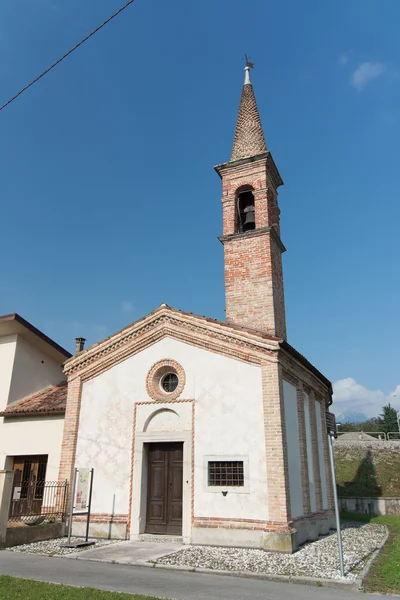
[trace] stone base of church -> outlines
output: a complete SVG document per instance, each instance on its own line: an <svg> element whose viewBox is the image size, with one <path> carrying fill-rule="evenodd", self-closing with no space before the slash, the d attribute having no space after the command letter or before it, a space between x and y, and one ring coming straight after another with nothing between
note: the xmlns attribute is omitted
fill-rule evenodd
<svg viewBox="0 0 400 600"><path fill-rule="evenodd" d="M198 545L203 545L233 547L252 548L262 549L290 553L294 552L297 548L295 547L296 541L294 532L288 532L265 531L246 529L233 529L217 528L213 529L203 528L192 528L191 544Z"/></svg>
<svg viewBox="0 0 400 600"><path fill-rule="evenodd" d="M292 528L296 530L296 536L297 548L302 544L308 541L313 541L317 539L319 535L326 535L330 529L335 529L336 525L335 516L333 511L323 511L325 512L315 514L311 516L294 520L291 524Z"/></svg>
<svg viewBox="0 0 400 600"><path fill-rule="evenodd" d="M266 527L261 528L259 523L255 523L253 528L250 523L246 523L246 527L242 528L238 527L215 526L211 523L207 526L194 526L192 529L190 543L196 545L202 545L249 548L255 548L286 553L292 553L298 550L300 546L307 541L317 540L319 535L327 534L329 530L335 527L335 518L332 511L326 511L298 519L286 525Z"/></svg>
<svg viewBox="0 0 400 600"><path fill-rule="evenodd" d="M89 537L93 538L108 539L118 539L123 540L127 539L127 519L120 518L116 518L111 515L93 515L91 518L89 528ZM81 537L86 535L86 519L81 517L74 517L72 524L72 536Z"/></svg>

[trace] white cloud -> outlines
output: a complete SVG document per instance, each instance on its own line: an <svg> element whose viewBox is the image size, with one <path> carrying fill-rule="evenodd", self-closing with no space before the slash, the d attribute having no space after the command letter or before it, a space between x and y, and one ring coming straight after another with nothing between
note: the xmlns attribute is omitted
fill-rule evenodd
<svg viewBox="0 0 400 600"><path fill-rule="evenodd" d="M343 54L342 53L339 57L339 64L343 66L347 64L349 60L349 57L347 55Z"/></svg>
<svg viewBox="0 0 400 600"><path fill-rule="evenodd" d="M133 308L133 303L129 301L122 301L121 304L121 309L124 313L128 313L132 311L134 307Z"/></svg>
<svg viewBox="0 0 400 600"><path fill-rule="evenodd" d="M366 84L380 76L384 74L387 70L386 64L375 62L376 63L368 62L364 62L352 73L351 78L351 85L360 91L364 88Z"/></svg>
<svg viewBox="0 0 400 600"><path fill-rule="evenodd" d="M377 417L381 412L382 406L389 403L396 409L400 409L400 385L398 385L394 391L387 394L380 390L370 390L360 384L354 379L349 377L339 380L333 384L334 393L333 398L332 412L338 415L350 415L356 413L362 414L367 418Z"/></svg>

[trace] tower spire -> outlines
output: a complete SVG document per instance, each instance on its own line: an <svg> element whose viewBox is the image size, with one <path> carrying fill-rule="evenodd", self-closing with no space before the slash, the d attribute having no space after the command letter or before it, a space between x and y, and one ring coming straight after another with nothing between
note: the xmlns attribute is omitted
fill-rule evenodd
<svg viewBox="0 0 400 600"><path fill-rule="evenodd" d="M239 108L233 145L231 157L230 161L234 161L264 153L267 149L257 105L252 84L250 78L250 69L254 68L254 64L249 61L249 57L245 55L246 64L245 69L245 76Z"/></svg>

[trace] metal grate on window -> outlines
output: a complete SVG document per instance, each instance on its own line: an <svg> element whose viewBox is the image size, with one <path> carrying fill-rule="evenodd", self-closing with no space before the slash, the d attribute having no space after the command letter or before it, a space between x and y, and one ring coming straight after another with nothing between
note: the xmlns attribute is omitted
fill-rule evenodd
<svg viewBox="0 0 400 600"><path fill-rule="evenodd" d="M235 486L240 487L244 486L244 465L243 461L208 461L208 486Z"/></svg>
<svg viewBox="0 0 400 600"><path fill-rule="evenodd" d="M162 378L161 382L162 388L163 388L165 392L170 393L174 392L178 385L179 381L178 376L174 373L168 373Z"/></svg>

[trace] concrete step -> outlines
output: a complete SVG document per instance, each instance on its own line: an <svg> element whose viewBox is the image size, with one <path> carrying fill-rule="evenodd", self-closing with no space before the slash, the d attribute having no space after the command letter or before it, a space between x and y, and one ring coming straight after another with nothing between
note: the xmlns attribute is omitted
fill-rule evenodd
<svg viewBox="0 0 400 600"><path fill-rule="evenodd" d="M182 536L170 535L148 534L140 534L138 537L138 541L141 542L165 543L171 543L182 544L183 540Z"/></svg>

